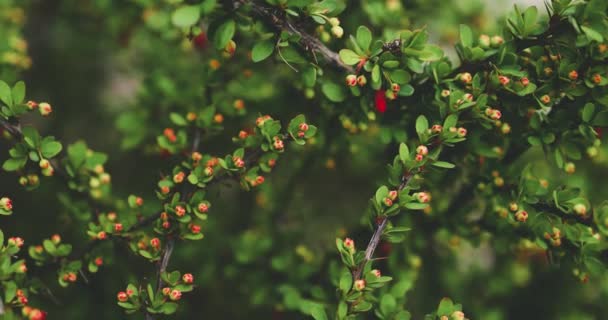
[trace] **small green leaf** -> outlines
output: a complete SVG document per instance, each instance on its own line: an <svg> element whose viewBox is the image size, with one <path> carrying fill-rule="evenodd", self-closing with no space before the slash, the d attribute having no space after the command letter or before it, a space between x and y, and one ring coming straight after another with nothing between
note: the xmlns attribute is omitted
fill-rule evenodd
<svg viewBox="0 0 608 320"><path fill-rule="evenodd" d="M463 47L467 48L468 47L472 47L473 45L473 35L471 29L467 25L461 24L460 27L460 41Z"/></svg>
<svg viewBox="0 0 608 320"><path fill-rule="evenodd" d="M220 50L225 48L228 43L233 37L235 33L236 26L234 20L227 20L217 28L214 34L213 39L214 45L216 49Z"/></svg>
<svg viewBox="0 0 608 320"><path fill-rule="evenodd" d="M270 56L273 52L275 47L273 42L271 38L267 40L261 41L255 44L252 50L252 58L253 62L259 62L264 60Z"/></svg>
<svg viewBox="0 0 608 320"><path fill-rule="evenodd" d="M361 58L358 54L353 51L349 49L343 49L339 51L340 60L341 59L345 64L349 65L353 65L356 64L360 62Z"/></svg>
<svg viewBox="0 0 608 320"><path fill-rule="evenodd" d="M170 119L175 125L180 126L186 126L187 124L187 120L181 115L177 113L173 113L173 112L169 114Z"/></svg>
<svg viewBox="0 0 608 320"><path fill-rule="evenodd" d="M329 100L333 102L342 102L346 98L346 94L344 89L343 87L331 82L325 82L322 87L322 91Z"/></svg>
<svg viewBox="0 0 608 320"><path fill-rule="evenodd" d="M590 122L593 118L595 107L592 103L587 103L584 107L582 113L582 118L584 122Z"/></svg>
<svg viewBox="0 0 608 320"><path fill-rule="evenodd" d="M26 156L21 158L12 158L8 159L4 162L2 167L4 170L9 172L18 170L24 166L27 160Z"/></svg>
<svg viewBox="0 0 608 320"><path fill-rule="evenodd" d="M23 81L18 81L14 86L12 90L12 99L14 104L22 104L25 97L25 85Z"/></svg>
<svg viewBox="0 0 608 320"><path fill-rule="evenodd" d="M13 103L12 102L12 98L11 89L9 85L5 82L0 80L0 101L4 102L7 106L12 107Z"/></svg>
<svg viewBox="0 0 608 320"><path fill-rule="evenodd" d="M421 115L417 118L416 123L416 131L418 134L420 138L420 140L424 140L423 137L426 133L428 129L429 125L427 118L423 115Z"/></svg>
<svg viewBox="0 0 608 320"><path fill-rule="evenodd" d="M311 306L311 316L316 320L327 320L327 316L325 311L322 305L320 304L315 304Z"/></svg>
<svg viewBox="0 0 608 320"><path fill-rule="evenodd" d="M44 142L41 147L41 152L44 158L50 158L54 157L61 152L62 148L62 144L56 141L47 141L49 142Z"/></svg>
<svg viewBox="0 0 608 320"><path fill-rule="evenodd" d="M369 47L372 41L372 34L370 30L367 27L363 26L359 26L357 30L356 37L357 43L361 49L365 51L369 50Z"/></svg>
<svg viewBox="0 0 608 320"><path fill-rule="evenodd" d="M195 24L199 20L200 16L200 10L199 6L191 5L187 5L177 8L173 13L171 19L173 24L178 27L182 28L189 27Z"/></svg>
<svg viewBox="0 0 608 320"><path fill-rule="evenodd" d="M413 210L422 210L424 209L429 205L427 204L415 202L410 202L405 205L405 208Z"/></svg>
<svg viewBox="0 0 608 320"><path fill-rule="evenodd" d="M436 161L431 163L433 164L431 165L439 167L444 168L450 169L455 167L455 165L451 163L442 161Z"/></svg>
<svg viewBox="0 0 608 320"><path fill-rule="evenodd" d="M408 147L405 143L401 143L399 149L399 155L400 159L404 162L408 160L409 158L409 151Z"/></svg>
<svg viewBox="0 0 608 320"><path fill-rule="evenodd" d="M600 43L603 42L603 38L602 34L595 30L586 26L581 26L581 28L587 37L588 38L591 40L596 41Z"/></svg>

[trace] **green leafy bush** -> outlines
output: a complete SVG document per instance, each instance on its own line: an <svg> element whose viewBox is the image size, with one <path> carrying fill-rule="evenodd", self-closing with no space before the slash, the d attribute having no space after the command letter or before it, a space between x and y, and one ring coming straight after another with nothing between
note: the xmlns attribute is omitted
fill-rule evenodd
<svg viewBox="0 0 608 320"><path fill-rule="evenodd" d="M608 207L602 178L608 173L601 132L608 123L608 3L602 0L579 1L553 0L540 9L516 7L493 26L479 26L480 11L462 12L459 2L415 1L406 5L398 1L285 0L273 1L68 1L44 5L34 1L0 0L0 35L9 40L0 52L0 124L3 139L0 214L3 221L15 220L0 230L0 312L6 319L59 317L115 318L127 313L154 320L170 316L192 319L206 313L215 318L332 319L600 319L608 310L600 303L607 293ZM428 32L438 26L417 28L435 7L445 4L455 22L443 21L444 33ZM44 28L55 42L47 52L34 34ZM95 73L88 68L97 62L109 70ZM29 57L25 38L34 42Z"/></svg>

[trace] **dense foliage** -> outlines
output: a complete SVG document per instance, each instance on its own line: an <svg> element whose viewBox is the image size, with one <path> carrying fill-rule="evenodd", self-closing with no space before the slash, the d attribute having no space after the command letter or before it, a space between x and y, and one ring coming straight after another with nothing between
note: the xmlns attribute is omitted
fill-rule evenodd
<svg viewBox="0 0 608 320"><path fill-rule="evenodd" d="M608 122L608 1L553 0L542 7L516 7L494 24L477 1L394 1L296 0L32 1L0 0L0 84L1 172L0 177L0 313L3 319L88 318L123 318L125 313L144 319L192 318L331 319L601 319L608 310L601 302L608 294L608 203L602 185L608 163L601 133Z"/></svg>

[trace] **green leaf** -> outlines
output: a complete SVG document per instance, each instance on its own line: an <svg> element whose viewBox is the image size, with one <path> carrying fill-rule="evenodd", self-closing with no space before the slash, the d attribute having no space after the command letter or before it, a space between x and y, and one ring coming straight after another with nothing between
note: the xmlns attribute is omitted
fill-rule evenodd
<svg viewBox="0 0 608 320"><path fill-rule="evenodd" d="M453 312L454 306L452 300L448 298L443 298L440 302L440 303L437 310L437 316L449 316Z"/></svg>
<svg viewBox="0 0 608 320"><path fill-rule="evenodd" d="M592 103L587 103L584 107L582 113L582 120L585 122L590 122L593 118L595 107Z"/></svg>
<svg viewBox="0 0 608 320"><path fill-rule="evenodd" d="M416 131L421 140L424 140L423 137L426 133L428 129L429 125L427 118L423 115L421 115L417 118L416 123Z"/></svg>
<svg viewBox="0 0 608 320"><path fill-rule="evenodd" d="M47 142L43 142L41 148L41 152L44 158L51 158L55 156L61 152L62 148L62 144L56 141L49 141Z"/></svg>
<svg viewBox="0 0 608 320"><path fill-rule="evenodd" d="M408 83L411 79L411 76L407 71L398 69L391 72L390 71L390 76L391 80L401 85Z"/></svg>
<svg viewBox="0 0 608 320"><path fill-rule="evenodd" d="M524 23L524 27L526 35L528 35L533 32L536 26L536 22L538 14L538 9L534 6L530 6L524 11L523 15Z"/></svg>
<svg viewBox="0 0 608 320"><path fill-rule="evenodd" d="M27 160L27 157L23 157L21 158L12 158L8 159L4 162L2 167L4 170L9 172L18 170L24 166Z"/></svg>
<svg viewBox="0 0 608 320"><path fill-rule="evenodd" d="M383 202L384 198L387 197L387 196L389 192L388 188L385 186L381 186L377 191L375 195L375 199L378 204L384 203Z"/></svg>
<svg viewBox="0 0 608 320"><path fill-rule="evenodd" d="M436 161L431 163L433 164L431 165L439 167L444 168L450 169L455 167L455 165L451 163L442 161Z"/></svg>
<svg viewBox="0 0 608 320"><path fill-rule="evenodd" d="M160 309L161 313L169 315L175 313L178 307L178 304L173 302L165 302L161 307Z"/></svg>
<svg viewBox="0 0 608 320"><path fill-rule="evenodd" d="M409 158L409 151L408 147L405 143L401 143L399 149L399 155L400 159L404 162L408 160Z"/></svg>
<svg viewBox="0 0 608 320"><path fill-rule="evenodd" d="M268 39L268 40L261 41L255 44L252 50L252 58L253 62L257 62L262 61L270 56L273 52L275 47L274 48L274 43L272 39Z"/></svg>
<svg viewBox="0 0 608 320"><path fill-rule="evenodd" d="M227 44L233 37L235 33L236 26L234 20L227 20L216 29L213 38L215 48L219 50L224 49Z"/></svg>
<svg viewBox="0 0 608 320"><path fill-rule="evenodd" d="M313 304L311 307L311 316L316 320L327 320L327 316L325 311L322 305L320 304Z"/></svg>
<svg viewBox="0 0 608 320"><path fill-rule="evenodd" d="M187 124L187 120L181 115L173 112L169 114L170 119L175 125L180 126L186 126Z"/></svg>
<svg viewBox="0 0 608 320"><path fill-rule="evenodd" d="M591 40L596 41L600 43L603 42L603 38L602 34L595 30L586 26L581 26L581 28L587 37L588 38Z"/></svg>
<svg viewBox="0 0 608 320"><path fill-rule="evenodd" d="M369 47L372 41L372 34L370 30L367 27L363 26L359 26L357 30L356 37L357 43L361 49L365 51L369 50Z"/></svg>
<svg viewBox="0 0 608 320"><path fill-rule="evenodd" d="M325 82L322 87L322 91L329 100L333 102L343 102L346 97L345 91L343 87L331 82Z"/></svg>
<svg viewBox="0 0 608 320"><path fill-rule="evenodd" d="M349 49L343 49L339 51L340 60L341 59L345 64L350 65L354 65L360 62L361 58L358 54L353 51Z"/></svg>
<svg viewBox="0 0 608 320"><path fill-rule="evenodd" d="M35 149L39 147L40 141L40 137L37 130L35 128L31 127L23 127L22 132L24 137L24 141L28 144L29 147Z"/></svg>
<svg viewBox="0 0 608 320"><path fill-rule="evenodd" d="M13 103L12 102L12 98L11 89L7 83L3 81L0 80L0 101L4 102L7 106L12 107Z"/></svg>
<svg viewBox="0 0 608 320"><path fill-rule="evenodd" d="M343 294L344 295L346 295L350 290L352 286L352 275L350 272L346 271L342 273L342 274L339 281L339 287Z"/></svg>
<svg viewBox="0 0 608 320"><path fill-rule="evenodd" d="M427 204L415 202L410 202L406 204L405 203L405 208L413 210L422 210L424 209L429 205Z"/></svg>
<svg viewBox="0 0 608 320"><path fill-rule="evenodd" d="M177 8L173 13L171 19L172 23L176 26L182 28L189 27L195 24L199 20L200 16L200 10L199 6L191 5L187 5Z"/></svg>
<svg viewBox="0 0 608 320"><path fill-rule="evenodd" d="M461 24L460 27L460 41L463 47L467 48L468 47L472 47L473 45L473 35L471 29L467 25Z"/></svg>
<svg viewBox="0 0 608 320"><path fill-rule="evenodd" d="M25 89L26 91L25 85L23 81L18 81L14 86L12 90L12 99L14 104L19 104L23 103L25 96Z"/></svg>

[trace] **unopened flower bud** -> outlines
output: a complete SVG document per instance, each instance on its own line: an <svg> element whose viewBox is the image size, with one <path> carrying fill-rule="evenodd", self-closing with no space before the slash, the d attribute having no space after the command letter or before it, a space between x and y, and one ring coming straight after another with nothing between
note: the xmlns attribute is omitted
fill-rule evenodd
<svg viewBox="0 0 608 320"><path fill-rule="evenodd" d="M564 171L569 174L573 174L575 172L576 168L575 164L571 162L567 162L564 166Z"/></svg>
<svg viewBox="0 0 608 320"><path fill-rule="evenodd" d="M578 203L574 205L573 209L577 214L582 216L586 215L587 211L587 207L583 204L582 203Z"/></svg>
<svg viewBox="0 0 608 320"><path fill-rule="evenodd" d="M339 26L336 25L331 28L331 31L337 38L341 38L343 36L344 32L343 28Z"/></svg>
<svg viewBox="0 0 608 320"><path fill-rule="evenodd" d="M504 43L504 39L500 36L496 35L491 38L491 46L493 47L497 47L503 44Z"/></svg>
<svg viewBox="0 0 608 320"><path fill-rule="evenodd" d="M428 154L428 148L424 145L419 145L416 149L416 153L424 156Z"/></svg>
<svg viewBox="0 0 608 320"><path fill-rule="evenodd" d="M352 87L357 85L357 76L353 74L350 74L346 76L346 83L347 85Z"/></svg>
<svg viewBox="0 0 608 320"><path fill-rule="evenodd" d="M43 102L38 105L40 114L43 116L47 116L52 112L52 108L50 104L45 102Z"/></svg>
<svg viewBox="0 0 608 320"><path fill-rule="evenodd" d="M362 87L362 86L366 85L367 81L366 77L364 76L366 75L359 75L357 78L357 84Z"/></svg>
<svg viewBox="0 0 608 320"><path fill-rule="evenodd" d="M194 282L194 278L192 274L188 273L187 273L182 276L183 283L190 284Z"/></svg>
<svg viewBox="0 0 608 320"><path fill-rule="evenodd" d="M172 290L169 296L172 301L176 301L181 299L182 294L180 290L175 289L173 290Z"/></svg>
<svg viewBox="0 0 608 320"><path fill-rule="evenodd" d="M528 218L528 213L526 211L522 210L515 212L515 219L520 222L526 222L526 221Z"/></svg>
<svg viewBox="0 0 608 320"><path fill-rule="evenodd" d="M356 291L361 291L365 289L366 285L366 284L365 280L359 279L354 282L354 287Z"/></svg>
<svg viewBox="0 0 608 320"><path fill-rule="evenodd" d="M117 294L117 298L119 302L126 302L128 299L129 298L125 292L120 292Z"/></svg>
<svg viewBox="0 0 608 320"><path fill-rule="evenodd" d="M344 247L347 248L350 253L354 253L355 249L355 245L354 240L353 240L350 238L346 238L343 242Z"/></svg>
<svg viewBox="0 0 608 320"><path fill-rule="evenodd" d="M469 84L472 80L472 75L470 73L466 72L460 74L460 81L464 83L465 84Z"/></svg>

